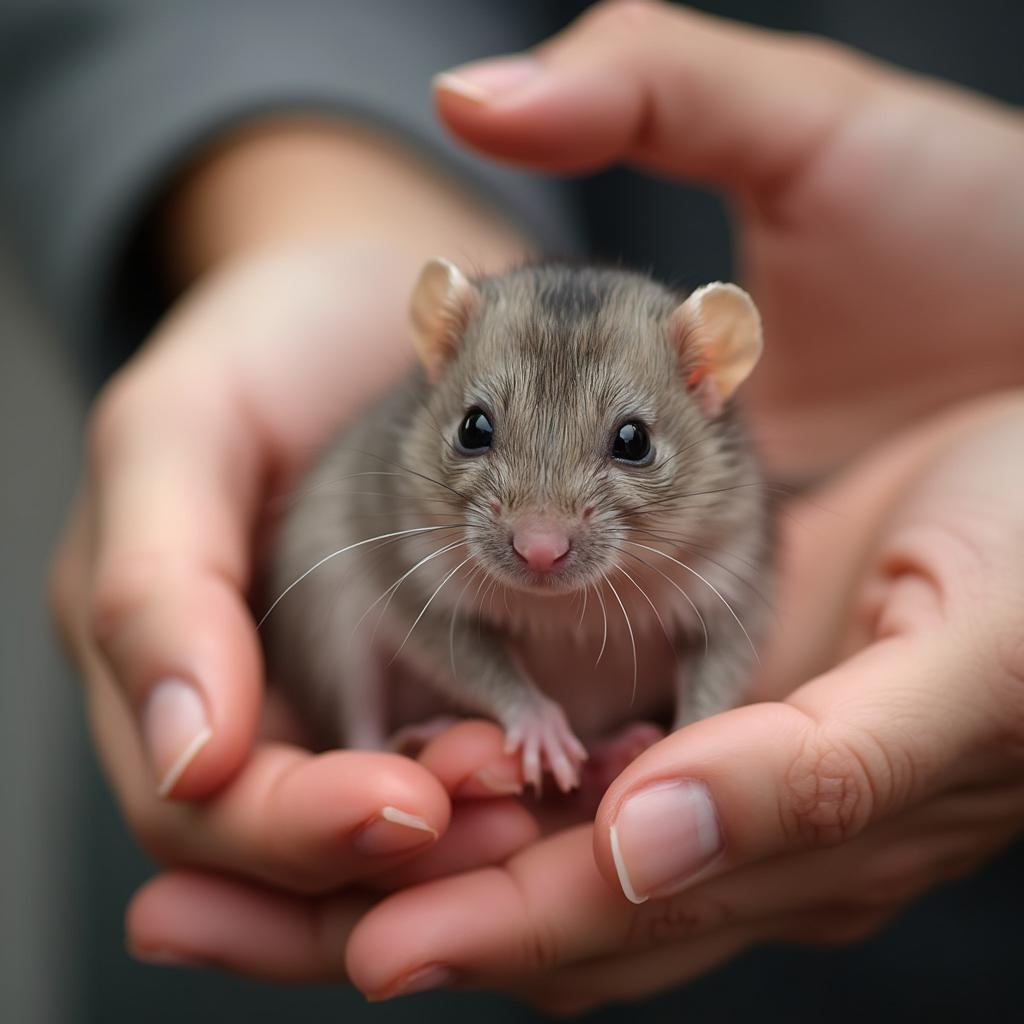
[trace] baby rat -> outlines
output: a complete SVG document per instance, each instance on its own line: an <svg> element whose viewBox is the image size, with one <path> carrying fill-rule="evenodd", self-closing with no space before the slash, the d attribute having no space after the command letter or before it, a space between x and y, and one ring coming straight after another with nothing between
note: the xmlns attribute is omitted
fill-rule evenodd
<svg viewBox="0 0 1024 1024"><path fill-rule="evenodd" d="M711 283L685 298L637 273L547 263L471 280L449 261L433 260L423 269L411 300L411 317L420 366L404 383L370 408L332 442L303 485L282 529L270 573L277 597L264 619L270 669L320 724L327 741L353 747L383 748L394 729L448 708L485 714L504 726L509 751L521 751L525 779L539 789L542 770L549 770L564 791L576 786L586 751L577 734L592 740L643 714L664 713L677 726L733 706L749 683L765 613L762 591L770 585L770 518L757 463L734 411L731 397L758 361L762 347L760 316L749 296L733 284ZM385 685L385 675L402 679L402 698Z"/></svg>

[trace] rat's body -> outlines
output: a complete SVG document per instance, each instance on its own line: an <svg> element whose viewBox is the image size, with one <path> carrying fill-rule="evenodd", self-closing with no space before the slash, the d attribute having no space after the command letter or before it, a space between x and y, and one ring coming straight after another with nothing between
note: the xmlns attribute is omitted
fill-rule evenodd
<svg viewBox="0 0 1024 1024"><path fill-rule="evenodd" d="M277 594L337 550L282 598L265 624L272 670L315 716L329 740L349 746L383 746L394 729L447 708L493 716L523 753L525 775L534 783L547 765L564 789L574 784L583 751L574 735L594 739L638 718L664 716L679 724L731 707L749 683L770 586L769 519L756 462L727 400L760 352L760 327L749 299L733 286L710 285L687 302L640 275L541 264L470 283L448 264L434 263L423 274L412 309L425 366L336 438L309 477L283 529L271 576ZM385 668L394 660L400 694L385 687Z"/></svg>

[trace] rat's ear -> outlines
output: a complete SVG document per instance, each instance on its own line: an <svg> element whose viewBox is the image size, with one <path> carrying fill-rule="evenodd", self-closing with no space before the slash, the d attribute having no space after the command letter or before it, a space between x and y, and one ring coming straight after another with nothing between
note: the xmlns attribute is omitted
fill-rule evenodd
<svg viewBox="0 0 1024 1024"><path fill-rule="evenodd" d="M727 401L756 365L763 348L761 320L757 309L749 295L735 284L716 282L697 289L672 313L670 331L687 371L687 385L707 415L717 416Z"/></svg>
<svg viewBox="0 0 1024 1024"><path fill-rule="evenodd" d="M454 351L461 333L464 329L478 301L478 292L457 266L449 260L434 258L424 266L413 290L409 308L416 351L430 378L435 380Z"/></svg>

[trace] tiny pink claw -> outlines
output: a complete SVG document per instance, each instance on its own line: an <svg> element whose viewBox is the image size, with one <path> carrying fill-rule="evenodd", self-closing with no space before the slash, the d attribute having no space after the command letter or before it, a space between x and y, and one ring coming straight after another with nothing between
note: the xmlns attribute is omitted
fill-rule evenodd
<svg viewBox="0 0 1024 1024"><path fill-rule="evenodd" d="M560 789L564 794L575 788L578 783L577 775L570 764L568 760L564 755L560 755L555 761L553 767L554 773Z"/></svg>
<svg viewBox="0 0 1024 1024"><path fill-rule="evenodd" d="M539 752L535 742L528 742L524 749L523 759L524 777L533 787L539 797L541 790L541 781L542 777Z"/></svg>
<svg viewBox="0 0 1024 1024"><path fill-rule="evenodd" d="M570 730L567 737L567 742L572 752L581 763L589 759L589 753L585 747Z"/></svg>

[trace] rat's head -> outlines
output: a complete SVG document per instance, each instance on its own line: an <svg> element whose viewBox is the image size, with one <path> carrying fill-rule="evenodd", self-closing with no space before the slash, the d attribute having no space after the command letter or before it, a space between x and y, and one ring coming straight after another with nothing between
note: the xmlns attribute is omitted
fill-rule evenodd
<svg viewBox="0 0 1024 1024"><path fill-rule="evenodd" d="M432 512L466 525L467 548L475 564L507 585L540 592L569 592L596 583L620 566L625 573L660 532L676 530L673 547L706 543L721 530L725 509L737 500L727 493L749 466L738 450L725 403L757 362L761 349L760 319L748 295L732 284L710 284L684 299L639 274L555 265L527 266L499 276L470 280L450 262L435 259L424 268L412 297L411 312L417 349L433 388L406 443L405 462L424 469L418 488Z"/></svg>

